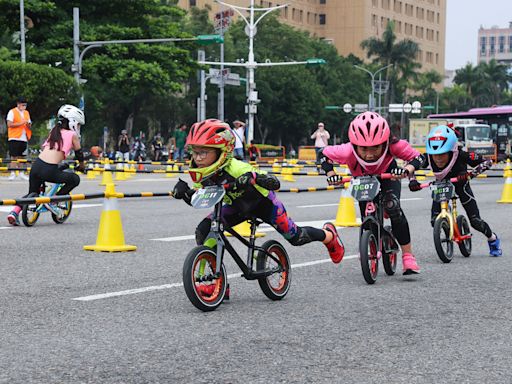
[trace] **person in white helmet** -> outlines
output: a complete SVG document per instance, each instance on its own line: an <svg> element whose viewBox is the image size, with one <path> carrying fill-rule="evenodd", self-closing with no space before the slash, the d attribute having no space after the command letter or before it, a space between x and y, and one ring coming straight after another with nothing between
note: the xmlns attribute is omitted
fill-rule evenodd
<svg viewBox="0 0 512 384"><path fill-rule="evenodd" d="M79 162L79 166L74 170L85 171L84 157L81 149L80 138L80 127L85 124L85 117L84 112L72 105L63 105L59 110L57 114L57 123L52 129L48 137L42 146L42 151L37 159L32 165L29 178L29 192L24 198L34 193L38 195L41 184L45 181L63 184L62 188L56 193L59 195L68 195L80 182L80 178L76 173L70 172L65 172L58 167L59 163L66 159L73 149L76 158ZM9 214L7 218L10 224L15 226L19 225L19 214L22 209L22 206L15 206Z"/></svg>

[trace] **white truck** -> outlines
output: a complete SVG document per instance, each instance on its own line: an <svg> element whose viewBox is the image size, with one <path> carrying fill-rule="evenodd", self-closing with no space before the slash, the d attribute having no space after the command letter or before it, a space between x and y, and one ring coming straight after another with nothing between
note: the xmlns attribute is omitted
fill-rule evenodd
<svg viewBox="0 0 512 384"><path fill-rule="evenodd" d="M409 141L411 145L423 153L425 152L425 145L428 134L433 127L440 125L445 125L452 123L454 129L458 132L459 140L464 150L469 152L473 152L496 161L496 146L493 142L492 137L492 131L490 125L477 123L475 119L459 119L455 120L441 119L411 119L409 127Z"/></svg>

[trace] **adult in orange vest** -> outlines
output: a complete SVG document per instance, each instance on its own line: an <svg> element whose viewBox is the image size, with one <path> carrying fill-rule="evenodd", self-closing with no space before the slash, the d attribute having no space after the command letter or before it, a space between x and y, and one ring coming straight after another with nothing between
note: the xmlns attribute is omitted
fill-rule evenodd
<svg viewBox="0 0 512 384"><path fill-rule="evenodd" d="M17 107L10 110L7 115L8 137L8 147L10 156L12 160L17 160L25 157L24 154L28 146L28 142L30 139L32 134L31 127L32 122L31 121L29 112L26 110L27 106L27 102L25 98L21 97L17 101ZM28 177L22 170L19 175L23 180L28 180ZM15 161L11 163L11 168L19 168L20 164ZM14 180L16 176L13 170L8 180Z"/></svg>

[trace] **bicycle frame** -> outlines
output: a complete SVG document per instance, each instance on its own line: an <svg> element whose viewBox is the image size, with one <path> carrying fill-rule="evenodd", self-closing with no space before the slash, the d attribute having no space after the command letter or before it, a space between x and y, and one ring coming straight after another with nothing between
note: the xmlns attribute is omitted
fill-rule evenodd
<svg viewBox="0 0 512 384"><path fill-rule="evenodd" d="M35 211L37 213L42 213L50 211L52 213L56 215L60 215L61 213L59 208L57 207L52 203L44 203L39 205ZM46 191L46 186L43 182L41 190L43 193L39 195L42 196L54 196L58 191L61 188L62 184L58 184L58 183L52 185L47 194Z"/></svg>
<svg viewBox="0 0 512 384"><path fill-rule="evenodd" d="M442 219L447 219L450 229L450 239L458 243L471 238L471 234L461 235L456 219L458 215L457 214L457 204L456 202L457 198L456 196L451 199L451 206L449 200L442 201L440 202L441 208L441 212L436 216L436 221Z"/></svg>
<svg viewBox="0 0 512 384"><path fill-rule="evenodd" d="M251 228L251 234L248 241L231 228L225 228L221 221L222 200L215 205L211 226L211 229L207 240L214 239L216 243L216 264L215 277L220 276L221 268L223 261L225 249L229 253L242 272L243 277L249 280L255 280L260 278L269 276L275 273L283 270L280 266L280 261L273 255L255 244L256 236L256 230L259 223L262 223L258 219L250 218L249 221ZM253 271L254 251L262 251L275 261L279 267L270 270L258 271ZM241 257L232 246L223 231L226 231L236 238L248 248L247 257L247 262L244 262ZM200 270L202 274L205 261L201 261Z"/></svg>
<svg viewBox="0 0 512 384"><path fill-rule="evenodd" d="M377 254L377 258L381 259L384 248L383 242L384 232L394 239L394 237L384 226L384 211L382 207L382 194L380 191L377 199L377 203L374 201L367 201L365 207L365 216L363 219L360 230L360 238L364 230L371 230L376 236L378 241L379 247ZM389 249L384 251L390 251Z"/></svg>

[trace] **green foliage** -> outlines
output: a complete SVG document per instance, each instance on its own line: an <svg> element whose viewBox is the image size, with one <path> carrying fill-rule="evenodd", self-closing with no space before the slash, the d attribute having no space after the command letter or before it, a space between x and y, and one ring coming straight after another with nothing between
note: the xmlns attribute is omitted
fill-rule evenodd
<svg viewBox="0 0 512 384"><path fill-rule="evenodd" d="M2 114L15 106L16 98L20 96L26 97L30 104L30 111L33 121L44 120L55 114L59 106L65 103L76 103L78 100L78 90L73 78L62 70L32 63L24 63L13 61L0 61L0 110Z"/></svg>
<svg viewBox="0 0 512 384"><path fill-rule="evenodd" d="M470 104L471 107L481 107L501 104L507 97L507 92L509 88L509 84L512 80L512 76L510 73L510 66L498 63L493 59L488 63L482 62L475 66L470 63L466 64L463 68L456 70L456 75L454 79L455 83L464 87L468 95L471 99Z"/></svg>

